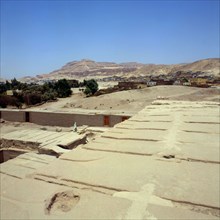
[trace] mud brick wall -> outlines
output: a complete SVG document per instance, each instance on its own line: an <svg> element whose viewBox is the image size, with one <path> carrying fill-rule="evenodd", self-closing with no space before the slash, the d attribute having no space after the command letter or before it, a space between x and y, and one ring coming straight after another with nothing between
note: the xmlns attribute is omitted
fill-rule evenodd
<svg viewBox="0 0 220 220"><path fill-rule="evenodd" d="M103 126L103 116L101 115L95 115L77 114L59 113L39 112L30 112L30 122L33 123L43 125L57 126L68 127L73 126L75 121L78 126L84 125L95 126Z"/></svg>
<svg viewBox="0 0 220 220"><path fill-rule="evenodd" d="M110 125L108 126L112 127L117 124L121 122L122 122L122 118L124 117L116 115L115 115L111 115L109 116L110 120Z"/></svg>
<svg viewBox="0 0 220 220"><path fill-rule="evenodd" d="M21 111L17 110L3 110L5 111L0 111L1 112L0 114L1 118L7 121L21 122L25 122L25 113Z"/></svg>
<svg viewBox="0 0 220 220"><path fill-rule="evenodd" d="M75 122L79 126L83 125L94 126L104 126L104 117L107 116L109 121L108 126L112 127L116 124L121 122L123 120L124 116L116 115L112 115L90 114L80 114L70 113L48 112L43 112L11 110L0 110L0 114L1 118L7 121L20 122L28 122L37 124L42 125L55 126L68 127L73 126Z"/></svg>

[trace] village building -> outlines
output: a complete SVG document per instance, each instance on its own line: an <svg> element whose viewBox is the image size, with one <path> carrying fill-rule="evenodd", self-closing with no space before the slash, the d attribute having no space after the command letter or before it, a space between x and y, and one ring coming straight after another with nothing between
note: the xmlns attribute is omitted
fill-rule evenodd
<svg viewBox="0 0 220 220"><path fill-rule="evenodd" d="M158 84L154 81L147 81L147 86L149 87L156 86Z"/></svg>

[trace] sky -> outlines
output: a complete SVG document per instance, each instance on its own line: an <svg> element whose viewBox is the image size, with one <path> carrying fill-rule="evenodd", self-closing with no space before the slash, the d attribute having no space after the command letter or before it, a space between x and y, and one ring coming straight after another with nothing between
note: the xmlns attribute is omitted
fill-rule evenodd
<svg viewBox="0 0 220 220"><path fill-rule="evenodd" d="M71 61L85 59L89 59L97 61L122 62L134 62L162 64L172 64L193 62L197 60L209 58L218 58L220 54L219 43L219 0L177 0L169 1L163 0L147 1L119 1L113 0L97 1L93 0L87 1L36 0L26 1L18 0L14 1L10 0L1 0L1 77L9 79L14 77L33 76L39 74L48 73L61 67Z"/></svg>

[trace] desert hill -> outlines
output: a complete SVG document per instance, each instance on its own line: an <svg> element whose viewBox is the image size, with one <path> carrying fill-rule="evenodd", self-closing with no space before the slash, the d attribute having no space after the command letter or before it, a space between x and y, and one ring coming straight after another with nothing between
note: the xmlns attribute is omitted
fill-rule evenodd
<svg viewBox="0 0 220 220"><path fill-rule="evenodd" d="M212 74L215 75L219 75L220 69L220 59L218 58L214 58L210 59L207 59L201 60L188 64L178 66L173 68L172 71L188 71L197 72L199 71Z"/></svg>
<svg viewBox="0 0 220 220"><path fill-rule="evenodd" d="M138 69L145 65L144 64L134 63L136 62L123 63L119 64L111 62L96 62L92 60L84 59L83 60L70 62L65 65L59 69L52 72L51 73L39 76L37 77L50 78L58 78L62 77L69 78L75 78L77 79L90 77L97 78L102 78L107 76L120 75L125 75Z"/></svg>
<svg viewBox="0 0 220 220"><path fill-rule="evenodd" d="M117 82L117 76L119 80L121 78L139 77L153 75L157 75L174 73L179 71L190 72L201 72L208 75L220 76L220 58L211 58L197 61L192 63L167 65L163 64L143 64L135 62L122 63L106 62L96 62L92 60L84 59L80 61L75 61L69 62L59 69L52 72L48 74L37 75L36 77L25 77L20 80L25 81L32 80L60 79L62 78L84 80L83 79L93 78L97 79L109 78L109 82L113 77Z"/></svg>
<svg viewBox="0 0 220 220"><path fill-rule="evenodd" d="M218 58L211 58L213 59L208 59L200 60L192 63L182 64L166 65L160 64L162 65L151 64L147 64L135 71L135 75L156 75L174 73L179 71L190 72L202 72L205 74L211 75L215 75L216 76L220 74L220 59Z"/></svg>

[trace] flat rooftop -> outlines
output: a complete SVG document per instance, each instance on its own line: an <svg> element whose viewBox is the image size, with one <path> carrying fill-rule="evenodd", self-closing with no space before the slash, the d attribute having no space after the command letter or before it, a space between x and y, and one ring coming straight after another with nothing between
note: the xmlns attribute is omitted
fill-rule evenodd
<svg viewBox="0 0 220 220"><path fill-rule="evenodd" d="M89 143L81 145L57 158L44 155L31 153L23 154L13 159L1 164L0 176L1 180L1 219L7 219L194 219L219 219L220 215L220 185L220 152L219 148L220 138L220 120L219 103L211 102L198 102L168 101L164 100L154 102L129 119L106 131Z"/></svg>

